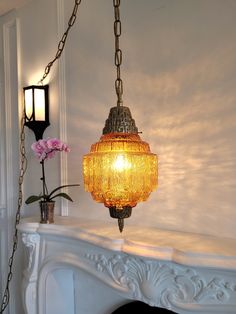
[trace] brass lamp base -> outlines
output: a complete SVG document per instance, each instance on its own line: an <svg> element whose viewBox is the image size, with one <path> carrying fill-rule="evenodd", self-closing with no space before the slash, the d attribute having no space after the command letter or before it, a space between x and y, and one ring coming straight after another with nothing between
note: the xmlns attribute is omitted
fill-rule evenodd
<svg viewBox="0 0 236 314"><path fill-rule="evenodd" d="M128 206L121 208L122 209L114 207L109 207L110 215L113 218L119 219L118 220L119 231L122 232L124 227L124 219L130 217L132 213L132 207Z"/></svg>

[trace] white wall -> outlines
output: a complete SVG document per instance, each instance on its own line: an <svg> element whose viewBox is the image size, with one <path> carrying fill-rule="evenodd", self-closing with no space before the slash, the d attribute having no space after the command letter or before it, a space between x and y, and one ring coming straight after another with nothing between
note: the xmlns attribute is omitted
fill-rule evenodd
<svg viewBox="0 0 236 314"><path fill-rule="evenodd" d="M236 78L236 2L232 0L130 0L121 2L122 29L121 46L123 53L122 75L124 82L124 95L125 105L129 106L144 139L150 143L151 150L159 155L159 189L151 195L148 202L138 205L133 211L132 217L126 222L127 228L129 224L150 225L162 228L218 235L236 238L236 206L236 94L235 90ZM58 82L65 83L66 98L67 132L68 143L72 149L68 156L68 183L81 183L79 190L70 188L70 194L74 200L74 204L69 204L69 214L73 216L88 217L104 220L116 226L116 222L109 218L108 210L101 205L93 202L89 194L83 191L82 166L82 156L89 151L90 145L99 139L110 108L115 105L113 51L114 50L112 1L106 0L93 1L87 0L80 5L77 21L69 36L65 53L65 77L61 71L59 77L56 65L49 77L51 105L51 127L47 129L45 136L61 136ZM45 66L54 56L58 40L58 17L60 22L64 15L57 16L57 3L61 4L61 0L34 0L18 11L21 28L21 48L22 86L37 82L41 77ZM31 132L27 130L27 140L29 159L29 166L25 188L26 196L39 191L39 166L30 151L30 145L34 139ZM59 159L48 163L48 179L51 186L59 184ZM68 0L64 2L65 25L71 13L74 1ZM25 215L31 215L39 211L37 206L25 207Z"/></svg>

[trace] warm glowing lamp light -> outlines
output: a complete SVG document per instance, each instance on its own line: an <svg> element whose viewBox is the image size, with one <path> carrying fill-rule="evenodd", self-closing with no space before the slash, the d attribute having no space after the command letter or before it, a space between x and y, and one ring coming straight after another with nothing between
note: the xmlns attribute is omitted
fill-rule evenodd
<svg viewBox="0 0 236 314"><path fill-rule="evenodd" d="M103 135L98 142L92 145L89 154L85 155L83 161L85 190L91 193L94 200L102 203L109 208L111 217L118 219L120 231L123 231L124 218L130 217L132 208L136 206L139 202L147 200L151 192L157 188L157 156L150 151L149 144L141 140L131 115L129 108L124 106L111 108L110 114L103 131Z"/></svg>
<svg viewBox="0 0 236 314"><path fill-rule="evenodd" d="M23 87L24 93L24 99L25 121L25 125L32 129L35 134L36 140L38 140L42 138L45 129L50 125L49 118L49 100L48 93L49 85L31 85L33 86Z"/></svg>
<svg viewBox="0 0 236 314"><path fill-rule="evenodd" d="M84 156L83 163L84 180L85 190L91 193L94 200L102 203L109 208L111 217L117 218L120 232L122 232L124 225L124 218L130 217L133 208L139 202L147 200L151 192L157 188L157 156L151 152L148 143L141 140L134 120L128 107L123 106L122 96L123 92L123 83L120 76L120 66L122 62L122 52L119 46L119 39L121 32L120 11L119 13L120 0L113 0L115 21L114 22L115 46L115 63L117 70L117 77L115 82L115 86L117 97L117 106L110 109L110 113L103 130L103 135L98 142L92 145L90 153Z"/></svg>

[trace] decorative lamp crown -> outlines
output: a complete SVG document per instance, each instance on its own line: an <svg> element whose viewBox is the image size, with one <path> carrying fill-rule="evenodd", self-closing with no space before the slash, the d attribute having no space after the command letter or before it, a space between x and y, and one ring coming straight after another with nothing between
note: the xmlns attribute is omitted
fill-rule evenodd
<svg viewBox="0 0 236 314"><path fill-rule="evenodd" d="M103 129L103 134L119 132L126 133L138 133L138 129L135 124L135 120L132 118L131 113L129 108L124 106L115 106L117 107L112 107L110 110L109 116L105 123L105 127Z"/></svg>

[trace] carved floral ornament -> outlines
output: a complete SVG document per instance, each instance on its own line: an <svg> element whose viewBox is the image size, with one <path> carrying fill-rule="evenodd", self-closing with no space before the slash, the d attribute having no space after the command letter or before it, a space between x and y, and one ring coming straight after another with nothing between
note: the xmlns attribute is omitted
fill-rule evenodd
<svg viewBox="0 0 236 314"><path fill-rule="evenodd" d="M108 276L119 286L126 289L133 299L142 301L152 306L163 307L171 309L182 304L211 304L215 305L224 303L229 300L231 294L236 292L236 282L229 282L218 277L214 276L208 280L202 277L196 270L173 264L155 261L149 261L134 257L130 257L117 254L110 257L98 254L86 254L86 258L92 261L98 272L102 272Z"/></svg>

